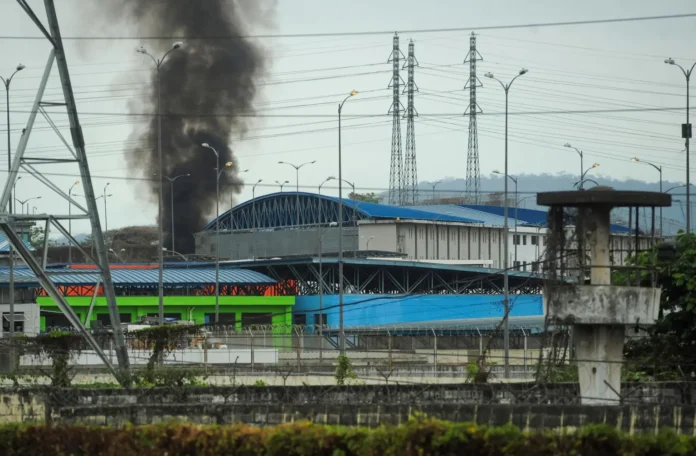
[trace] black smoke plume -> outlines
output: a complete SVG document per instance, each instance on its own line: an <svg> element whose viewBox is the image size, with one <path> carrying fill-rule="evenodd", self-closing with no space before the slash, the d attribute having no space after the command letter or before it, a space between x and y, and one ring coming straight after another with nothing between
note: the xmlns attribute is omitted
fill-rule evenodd
<svg viewBox="0 0 696 456"><path fill-rule="evenodd" d="M175 245L177 251L188 254L194 251L193 233L200 231L215 213L216 192L215 155L211 150L202 147L201 143L207 143L219 152L220 170L229 162L233 163L220 176L220 213L228 209L232 195L238 193L242 184L237 174L238 166L233 153L232 136L238 137L245 131L257 90L256 81L263 67L263 51L242 36L248 33L247 27L254 22L266 20L269 10L258 6L267 2L256 0L110 0L112 14L121 15L130 23L135 24L138 36L173 37L169 39L148 40L142 44L157 60L171 49L174 42L182 40L183 46L169 53L160 66L159 75L161 94L162 132L162 151L164 176L192 175L176 180L173 193ZM156 202L159 189L158 120L154 115L151 121L132 134L138 146L127 153L128 164L140 174L154 180L148 187L150 199ZM143 65L152 64L151 91L143 107L142 102L131 103L131 112L156 111L158 98L158 77L154 62L143 55ZM163 181L163 226L166 233L165 247L171 248L171 197L169 180Z"/></svg>

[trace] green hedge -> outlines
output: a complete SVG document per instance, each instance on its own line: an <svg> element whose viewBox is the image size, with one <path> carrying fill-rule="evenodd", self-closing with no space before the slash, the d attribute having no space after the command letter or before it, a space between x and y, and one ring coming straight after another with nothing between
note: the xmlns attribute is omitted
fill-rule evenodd
<svg viewBox="0 0 696 456"><path fill-rule="evenodd" d="M454 455L523 455L527 456L566 455L679 455L696 454L696 438L682 436L666 431L657 435L630 436L618 432L610 426L589 426L576 433L524 433L512 426L492 428L427 419L414 419L403 425L373 429L326 426L301 423L264 428L243 425L221 426L206 426L170 424L120 428L108 428L77 426L54 426L5 425L0 427L0 456L99 455L129 456L226 455L244 456L249 455L307 456L312 455L341 456L359 455L372 456L395 455L401 456Z"/></svg>

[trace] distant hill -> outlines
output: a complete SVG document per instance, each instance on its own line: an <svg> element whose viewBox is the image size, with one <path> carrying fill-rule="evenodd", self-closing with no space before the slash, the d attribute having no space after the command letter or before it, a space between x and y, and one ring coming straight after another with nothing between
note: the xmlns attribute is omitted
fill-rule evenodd
<svg viewBox="0 0 696 456"><path fill-rule="evenodd" d="M511 172L518 180L519 199L546 191L571 190L578 179L578 175L564 174L525 174L515 175ZM671 207L663 209L663 224L665 233L673 233L685 227L685 187L680 187L669 192L675 201ZM586 177L593 179L599 184L622 190L651 191L660 192L659 182L649 183L637 180L618 180L598 174ZM434 196L436 200L463 197L466 187L465 178L445 178L436 186ZM494 195L504 191L504 182L502 176L494 175L481 177L481 189L484 202L491 198L502 201L502 196ZM419 198L423 203L433 199L432 185L427 182L420 182L419 187ZM535 197L525 199L520 203L520 207L534 209L546 209L536 205ZM663 188L664 192L672 187L683 186L683 182L663 181ZM628 219L627 210L613 214L616 219ZM508 190L514 202L515 185L510 180ZM647 213L645 219L641 216L641 225L645 227L649 222ZM656 225L659 224L659 210L656 209ZM586 182L586 189L595 185L591 182ZM696 188L692 187L692 195L696 198ZM382 194L382 202L386 202L386 194ZM692 223L695 218L692 213ZM695 207L692 201L692 210Z"/></svg>

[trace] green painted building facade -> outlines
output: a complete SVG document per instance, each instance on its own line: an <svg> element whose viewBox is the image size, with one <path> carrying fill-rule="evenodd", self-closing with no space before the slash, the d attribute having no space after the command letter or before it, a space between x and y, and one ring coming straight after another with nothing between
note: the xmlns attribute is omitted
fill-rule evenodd
<svg viewBox="0 0 696 456"><path fill-rule="evenodd" d="M292 309L295 303L295 296L219 296L221 325L234 326L238 330L253 325L273 325L277 327L287 327L289 333L292 322ZM215 296L164 296L164 309L165 317L175 318L194 322L198 324L214 323L215 311ZM122 323L137 322L141 316L158 316L159 296L116 296ZM65 319L51 297L38 297L37 301L41 310L56 311L56 315L41 316L40 329L63 326ZM92 298L86 297L69 296L65 298L82 322L85 320ZM109 320L105 297L97 297L95 305L89 321L99 320L108 325Z"/></svg>

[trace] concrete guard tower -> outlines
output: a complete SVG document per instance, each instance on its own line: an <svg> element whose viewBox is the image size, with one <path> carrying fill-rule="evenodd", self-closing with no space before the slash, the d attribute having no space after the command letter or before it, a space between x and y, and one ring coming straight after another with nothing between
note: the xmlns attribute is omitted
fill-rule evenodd
<svg viewBox="0 0 696 456"><path fill-rule="evenodd" d="M545 192L537 194L537 204L551 207L549 224L552 230L549 234L563 245L565 233L563 216L565 208L577 208L578 214L575 225L585 227L576 231L579 244L587 246L590 253L591 285L563 283L547 290L544 297L547 314L551 322L572 325L582 405L618 405L621 400L621 373L626 326L654 324L658 315L661 291L658 287L611 286L610 234L610 211L615 207L644 208L666 207L671 205L671 195L653 192L617 191L609 187L595 187L589 190L575 191ZM549 260L556 258L562 263L567 259L553 255Z"/></svg>

